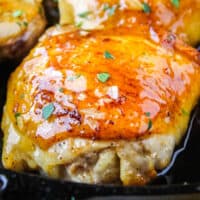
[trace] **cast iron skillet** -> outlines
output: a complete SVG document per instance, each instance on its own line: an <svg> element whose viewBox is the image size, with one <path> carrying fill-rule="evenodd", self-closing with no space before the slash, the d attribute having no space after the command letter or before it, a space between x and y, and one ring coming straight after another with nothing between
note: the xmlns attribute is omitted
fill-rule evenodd
<svg viewBox="0 0 200 200"><path fill-rule="evenodd" d="M63 199L69 200L86 199L96 200L103 199L111 199L116 200L121 199L153 200L157 200L161 199L166 200L188 200L192 199L196 200L200 200L200 102L194 110L192 115L187 133L181 144L176 149L172 161L168 167L159 173L157 178L152 182L145 186L136 186L128 187L109 185L91 185L50 179L42 177L35 173L16 173L4 169L0 163L0 199L48 199L46 200ZM18 61L0 63L0 118L2 114L6 96L6 86L9 75L19 63ZM2 146L2 132L0 132L1 136L0 141L0 150Z"/></svg>

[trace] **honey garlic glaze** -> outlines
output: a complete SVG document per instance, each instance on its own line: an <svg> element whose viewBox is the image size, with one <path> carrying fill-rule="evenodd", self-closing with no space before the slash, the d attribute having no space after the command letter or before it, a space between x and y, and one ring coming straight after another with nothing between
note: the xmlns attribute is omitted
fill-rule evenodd
<svg viewBox="0 0 200 200"><path fill-rule="evenodd" d="M74 24L78 27L88 30L100 29L104 29L112 27L127 27L132 28L136 26L144 25L148 25L153 27L153 29L158 30L162 29L173 32L175 34L191 45L196 45L200 40L200 0L186 0L182 1L164 0L144 0L146 1L138 0L92 0L94 1L86 0L58 0L59 4L60 16L60 24Z"/></svg>
<svg viewBox="0 0 200 200"><path fill-rule="evenodd" d="M84 35L82 31L75 30L70 27L61 28L58 26L47 31L45 35L12 75L9 81L7 101L5 110L15 125L19 132L25 134L35 142L40 148L45 149L57 142L70 137L90 138L94 140L127 139L132 139L150 134L159 134L173 132L180 138L180 132L185 132L189 118L189 114L196 103L200 92L200 80L199 55L197 51L181 43L171 33L160 37L159 42L152 41L148 31L135 30L134 36L125 28L118 31L114 29L91 32ZM179 126L180 122L185 125Z"/></svg>

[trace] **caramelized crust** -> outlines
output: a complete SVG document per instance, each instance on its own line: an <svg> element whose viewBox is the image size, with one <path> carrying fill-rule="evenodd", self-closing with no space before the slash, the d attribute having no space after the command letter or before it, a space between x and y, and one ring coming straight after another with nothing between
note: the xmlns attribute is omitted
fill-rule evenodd
<svg viewBox="0 0 200 200"><path fill-rule="evenodd" d="M27 170L37 170L51 177L89 183L121 183L125 185L141 185L150 181L156 176L157 172L169 164L174 148L186 131L192 109L197 104L200 94L200 54L195 50L187 46L176 37L174 33L194 45L199 39L199 0L191 1L177 1L180 5L174 5L172 1L162 0L148 0L145 5L139 0L114 0L110 1L98 0L59 0L62 23L75 23L81 30L68 26L58 26L50 28L35 47L11 76L8 85L7 101L4 110L2 125L4 133L4 142L2 156L3 165L8 169L19 171ZM11 11L8 11L9 15L2 15L11 23L17 23L18 18L22 20L33 20L33 24L19 29L8 37L0 38L2 46L17 44L16 41L27 40L26 47L30 47L31 43L43 29L44 21L40 21L42 15L35 13L41 1L13 1L0 1L5 9L16 7L25 10L31 2L36 6L29 12L17 13L18 17L11 17ZM92 32L82 31L85 29L100 29ZM0 53L9 50L0 46ZM5 33L0 31L0 36ZM35 29L37 33L33 35Z"/></svg>
<svg viewBox="0 0 200 200"><path fill-rule="evenodd" d="M121 33L114 30L92 32L85 36L81 35L80 31L72 30L68 27L62 28L57 27L49 30L15 72L11 76L8 86L8 95L5 110L19 131L33 140L35 144L44 149L49 147L59 141L71 137L89 138L95 140L105 140L132 139L153 134L173 133L178 140L186 129L190 112L196 103L199 96L200 79L199 74L198 53L193 49L183 45L172 35L163 36L158 43L151 41L149 34L135 30L135 36L129 34L129 29L121 29ZM106 73L110 76L104 83L97 76L102 73Z"/></svg>

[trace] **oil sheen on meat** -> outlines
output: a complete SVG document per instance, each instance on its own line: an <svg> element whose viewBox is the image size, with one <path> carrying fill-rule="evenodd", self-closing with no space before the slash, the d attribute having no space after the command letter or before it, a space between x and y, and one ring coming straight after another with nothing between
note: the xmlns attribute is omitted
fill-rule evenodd
<svg viewBox="0 0 200 200"><path fill-rule="evenodd" d="M152 37L150 27L139 27L135 30L133 35L129 28L100 30L87 33L68 26L64 27L57 26L48 30L37 45L11 76L8 85L7 101L5 106L2 127L4 134L3 157L3 164L6 168L18 171L25 170L37 170L51 177L89 183L121 183L125 185L139 185L144 184L156 177L157 171L166 167L171 158L175 145L179 143L187 128L191 112L198 101L200 93L200 78L199 53L179 40L171 33L157 33L158 40Z"/></svg>
<svg viewBox="0 0 200 200"><path fill-rule="evenodd" d="M192 45L195 45L200 42L200 0L186 0L182 1L160 0L149 0L145 1L139 0L93 0L94 1L86 0L58 0L59 4L60 16L60 24L74 24L88 30L95 29L102 29L109 28L114 26L121 27L128 27L133 29L139 25L147 25L151 26L156 30L160 29L164 29L170 31L174 33L188 43Z"/></svg>

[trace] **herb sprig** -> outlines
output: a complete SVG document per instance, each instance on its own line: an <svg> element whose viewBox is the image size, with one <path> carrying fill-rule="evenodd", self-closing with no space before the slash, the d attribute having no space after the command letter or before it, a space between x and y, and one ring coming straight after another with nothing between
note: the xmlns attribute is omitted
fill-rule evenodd
<svg viewBox="0 0 200 200"><path fill-rule="evenodd" d="M54 104L52 103L51 103L47 104L47 105L43 107L42 111L42 115L43 119L47 120L52 114L55 109Z"/></svg>
<svg viewBox="0 0 200 200"><path fill-rule="evenodd" d="M109 77L110 79L110 74L106 72L102 72L104 73L99 73L97 74L97 78L100 82L105 83L107 80L108 82Z"/></svg>

